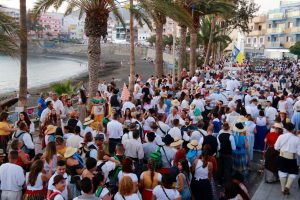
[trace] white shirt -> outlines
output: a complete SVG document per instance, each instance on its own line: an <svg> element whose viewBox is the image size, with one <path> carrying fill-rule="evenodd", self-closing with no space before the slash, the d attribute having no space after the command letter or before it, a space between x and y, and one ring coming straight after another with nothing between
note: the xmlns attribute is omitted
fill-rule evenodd
<svg viewBox="0 0 300 200"><path fill-rule="evenodd" d="M254 118L255 118L259 116L259 110L256 105L252 104L249 105L245 107L247 113L251 115L253 119Z"/></svg>
<svg viewBox="0 0 300 200"><path fill-rule="evenodd" d="M109 136L109 138L117 139L121 139L121 138L123 134L123 129L122 125L119 121L115 120L110 121L107 125L107 132Z"/></svg>
<svg viewBox="0 0 300 200"><path fill-rule="evenodd" d="M124 196L125 198L125 200L140 200L140 199L136 193L134 193L128 196ZM119 192L117 193L116 193L115 197L114 195L114 200L124 200L124 198L120 194Z"/></svg>
<svg viewBox="0 0 300 200"><path fill-rule="evenodd" d="M132 173L126 173L122 171L120 171L118 175L118 176L119 183L124 176L129 176L132 180L134 183L138 183L138 178L136 174Z"/></svg>
<svg viewBox="0 0 300 200"><path fill-rule="evenodd" d="M25 181L25 177L24 175L23 168L15 164L9 163L5 163L0 166L0 175L1 189L3 193L4 191L2 190L15 191L21 191L22 189L22 187Z"/></svg>
<svg viewBox="0 0 300 200"><path fill-rule="evenodd" d="M126 134L123 134L121 142L123 145L125 141L129 139L133 139L133 132L132 131L128 131L130 132ZM138 139L139 142L141 142L140 136Z"/></svg>
<svg viewBox="0 0 300 200"><path fill-rule="evenodd" d="M122 107L122 112L126 112L125 111L128 107L131 111L132 108L135 108L135 106L132 102L128 101L124 102L124 103Z"/></svg>
<svg viewBox="0 0 300 200"><path fill-rule="evenodd" d="M125 140L123 146L124 144L125 151L125 155L129 157L134 158L143 159L144 157L144 153L142 143L135 139L127 139L129 140Z"/></svg>
<svg viewBox="0 0 300 200"><path fill-rule="evenodd" d="M68 199L68 189L67 189L69 181L69 175L68 177L67 173L64 173L63 177L66 178L66 186L63 192L61 193L64 199ZM57 172L55 172L49 180L48 183L48 190L52 191L56 191L58 191L54 189L56 188L53 186L54 178L57 174Z"/></svg>
<svg viewBox="0 0 300 200"><path fill-rule="evenodd" d="M288 132L279 136L274 146L275 150L279 150L284 152L295 153L299 155L300 155L300 138L293 134L289 132Z"/></svg>
<svg viewBox="0 0 300 200"><path fill-rule="evenodd" d="M158 135L162 137L166 137L165 136L168 132L170 130L170 126L165 123L161 121L158 121L158 126L161 128L158 128L156 132L157 134ZM162 129L164 132L164 133L160 130Z"/></svg>
<svg viewBox="0 0 300 200"><path fill-rule="evenodd" d="M110 161L106 161L105 164L104 163L101 167L102 172L104 176L107 180L105 181L107 182L109 181L108 176L110 171L114 170L116 167L116 166L115 162ZM97 167L98 166L102 163L104 162L102 161L98 161L97 163Z"/></svg>
<svg viewBox="0 0 300 200"><path fill-rule="evenodd" d="M156 121L155 120L152 116L150 116L146 119L145 119L143 127L144 130L148 131L152 131L152 128L150 128L150 124Z"/></svg>
<svg viewBox="0 0 300 200"><path fill-rule="evenodd" d="M26 133L23 133L22 139L25 146L29 149L35 149L35 146L29 133L25 132ZM18 131L19 136L21 132Z"/></svg>
<svg viewBox="0 0 300 200"><path fill-rule="evenodd" d="M231 148L233 151L236 150L236 147L234 138L231 134L232 133L228 132L221 130L218 135L217 138L218 146L218 150L220 150L221 146L221 144L219 140L219 136L224 133L229 133L230 134L229 138L231 144Z"/></svg>
<svg viewBox="0 0 300 200"><path fill-rule="evenodd" d="M162 185L160 185L156 186L153 190L153 195L155 196L157 200L166 200L171 199L169 200L174 200L180 197L180 196L179 192L175 189L168 189L164 188L165 192L163 190L161 186ZM167 194L167 196L165 195ZM166 194L165 193L166 191Z"/></svg>
<svg viewBox="0 0 300 200"><path fill-rule="evenodd" d="M278 116L278 112L277 111L274 107L270 106L268 107L266 107L265 110L265 115L267 118L269 122L271 122L275 121L276 117Z"/></svg>
<svg viewBox="0 0 300 200"><path fill-rule="evenodd" d="M177 127L174 127L170 129L168 133L173 139L178 138L182 139L186 141L189 141L190 137L188 136L186 132L183 132L183 136L182 138L181 129Z"/></svg>
<svg viewBox="0 0 300 200"><path fill-rule="evenodd" d="M189 109L189 101L188 101L184 99L181 104L181 108L184 109Z"/></svg>
<svg viewBox="0 0 300 200"><path fill-rule="evenodd" d="M79 145L83 142L83 138L78 135L73 134L69 136L66 142L66 146L70 147L79 148Z"/></svg>
<svg viewBox="0 0 300 200"><path fill-rule="evenodd" d="M194 99L192 103L190 104L195 104L197 108L198 107L202 113L203 112L205 111L205 110L203 102L201 99Z"/></svg>
<svg viewBox="0 0 300 200"><path fill-rule="evenodd" d="M40 122L44 123L48 115L51 111L49 108L47 108L43 110L41 114L40 121Z"/></svg>
<svg viewBox="0 0 300 200"><path fill-rule="evenodd" d="M38 190L42 190L43 188L42 173L39 173L34 186L31 186L30 182L29 184L29 173L31 172L27 172L26 175L26 185L28 190L34 190L32 191Z"/></svg>
<svg viewBox="0 0 300 200"><path fill-rule="evenodd" d="M245 97L245 106L251 105L250 104L250 102L252 99L251 95L247 94Z"/></svg>
<svg viewBox="0 0 300 200"><path fill-rule="evenodd" d="M170 114L167 118L165 123L171 127L174 125L172 124L174 119L179 119L179 123L182 125L186 124L185 123L185 121L181 118L179 114L176 114L174 117L173 114Z"/></svg>
<svg viewBox="0 0 300 200"><path fill-rule="evenodd" d="M55 189L54 188L53 192L57 192L60 193L56 195L54 199L55 200L65 200L65 199L61 192Z"/></svg>
<svg viewBox="0 0 300 200"><path fill-rule="evenodd" d="M53 108L55 109L58 114L64 114L64 107L62 102L60 102L62 101L58 99L55 101L53 101Z"/></svg>

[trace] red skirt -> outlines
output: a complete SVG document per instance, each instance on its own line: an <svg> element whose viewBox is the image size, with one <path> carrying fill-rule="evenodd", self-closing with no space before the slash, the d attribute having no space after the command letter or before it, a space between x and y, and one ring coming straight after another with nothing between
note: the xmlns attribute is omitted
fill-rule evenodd
<svg viewBox="0 0 300 200"><path fill-rule="evenodd" d="M152 190L150 190L144 189L142 193L142 199L145 200L152 200L152 196L153 196Z"/></svg>
<svg viewBox="0 0 300 200"><path fill-rule="evenodd" d="M43 190L29 190L27 189L24 195L23 200L42 200L46 198L46 192L47 192L46 188L41 189Z"/></svg>
<svg viewBox="0 0 300 200"><path fill-rule="evenodd" d="M158 169L157 172L161 174L168 174L170 172L170 168L160 168L162 169Z"/></svg>

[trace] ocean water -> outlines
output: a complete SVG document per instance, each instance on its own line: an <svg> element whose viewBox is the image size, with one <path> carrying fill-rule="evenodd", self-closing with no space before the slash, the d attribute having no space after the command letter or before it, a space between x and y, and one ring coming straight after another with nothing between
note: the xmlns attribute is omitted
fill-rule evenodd
<svg viewBox="0 0 300 200"><path fill-rule="evenodd" d="M79 76L87 71L87 62L84 60L68 58L60 58L48 56L46 57L39 57L29 56L27 65L28 71L27 70L28 79L28 88L38 87L51 84L53 82L71 78L75 76ZM2 93L14 91L18 90L19 86L20 68L20 61L17 59L13 59L9 57L4 56L0 56L0 94Z"/></svg>

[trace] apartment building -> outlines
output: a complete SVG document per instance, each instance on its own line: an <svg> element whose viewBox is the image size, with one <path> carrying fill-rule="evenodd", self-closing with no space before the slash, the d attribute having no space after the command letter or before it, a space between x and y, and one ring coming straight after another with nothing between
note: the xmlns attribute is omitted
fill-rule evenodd
<svg viewBox="0 0 300 200"><path fill-rule="evenodd" d="M266 14L261 16L257 16L250 20L249 27L251 31L246 36L245 42L244 49L246 56L247 57L254 57L263 55L264 53L266 39L267 25L266 20L267 22L267 18Z"/></svg>
<svg viewBox="0 0 300 200"><path fill-rule="evenodd" d="M300 41L300 1L281 1L279 9L269 11L266 24L267 26L266 41L265 46L266 46L265 50L265 54L267 57L274 58L293 57L293 55L289 53L289 47L296 43L294 42Z"/></svg>

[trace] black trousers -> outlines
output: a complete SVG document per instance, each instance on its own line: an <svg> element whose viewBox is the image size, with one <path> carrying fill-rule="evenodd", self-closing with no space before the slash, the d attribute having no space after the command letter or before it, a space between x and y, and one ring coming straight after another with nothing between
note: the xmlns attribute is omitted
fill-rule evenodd
<svg viewBox="0 0 300 200"><path fill-rule="evenodd" d="M227 183L231 180L232 172L233 161L232 156L231 154L224 154L220 153L219 160L219 179L220 183Z"/></svg>
<svg viewBox="0 0 300 200"><path fill-rule="evenodd" d="M116 146L117 144L121 143L121 139L119 139L109 138L109 151L110 155L114 155Z"/></svg>

